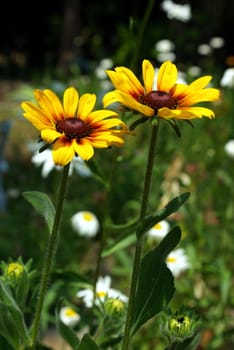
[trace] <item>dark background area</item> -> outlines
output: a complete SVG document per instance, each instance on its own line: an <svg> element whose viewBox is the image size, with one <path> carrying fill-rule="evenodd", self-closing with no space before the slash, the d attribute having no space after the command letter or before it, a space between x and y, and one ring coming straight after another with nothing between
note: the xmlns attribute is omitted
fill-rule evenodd
<svg viewBox="0 0 234 350"><path fill-rule="evenodd" d="M23 0L19 2L7 1L2 4L0 16L0 77L11 79L30 79L35 71L41 72L46 68L59 68L66 71L67 65L73 62L77 63L85 73L89 68L89 62L96 61L104 57L113 57L117 64L121 63L121 55L116 55L122 47L124 38L127 42L129 34L129 47L132 43L131 39L136 35L145 10L145 1L128 1L123 0L113 1L105 0L101 2L92 0L87 1L83 0L33 1ZM152 46L156 40L167 38L175 42L177 50L177 60L186 60L193 64L197 63L197 54L195 49L200 43L207 42L212 36L222 36L225 40L224 54L220 58L220 64L225 68L225 57L234 54L233 37L234 1L206 0L200 2L194 0L186 2L180 1L176 3L189 3L192 8L192 19L185 23L175 20L169 20L160 8L161 2L156 1L154 6L143 42L140 60L144 57L150 57ZM133 18L133 24L130 30L129 24ZM123 57L128 59L128 53Z"/></svg>

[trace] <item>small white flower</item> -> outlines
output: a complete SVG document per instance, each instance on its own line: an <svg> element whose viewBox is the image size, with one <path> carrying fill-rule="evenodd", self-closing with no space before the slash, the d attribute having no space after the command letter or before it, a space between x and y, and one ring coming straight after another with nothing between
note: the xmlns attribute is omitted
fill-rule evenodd
<svg viewBox="0 0 234 350"><path fill-rule="evenodd" d="M221 37L212 37L209 42L210 46L215 49L218 49L223 47L225 42L223 38Z"/></svg>
<svg viewBox="0 0 234 350"><path fill-rule="evenodd" d="M175 19L185 22L189 21L191 18L191 6L188 4L183 4L185 5L174 3L173 1L169 0L164 0L161 5L162 11L163 9L166 13L168 18L171 19Z"/></svg>
<svg viewBox="0 0 234 350"><path fill-rule="evenodd" d="M113 67L113 61L109 58L105 58L101 60L99 64L96 68L95 70L95 74L97 78L102 80L107 78L107 74L106 74L105 70L110 69Z"/></svg>
<svg viewBox="0 0 234 350"><path fill-rule="evenodd" d="M41 174L43 178L47 178L50 172L54 169L59 169L59 167L55 165L52 158L52 151L47 149L40 153L38 152L33 155L32 159L32 163L39 167L40 166L42 166L41 173Z"/></svg>
<svg viewBox="0 0 234 350"><path fill-rule="evenodd" d="M190 67L189 67L187 71L188 75L193 76L191 77L196 77L200 75L201 75L201 68L198 66L192 66Z"/></svg>
<svg viewBox="0 0 234 350"><path fill-rule="evenodd" d="M79 211L71 217L71 224L75 232L77 232L80 236L93 237L97 234L100 228L100 225L96 215L89 211Z"/></svg>
<svg viewBox="0 0 234 350"><path fill-rule="evenodd" d="M166 236L169 231L170 227L169 223L165 220L162 220L151 228L148 232L148 236L157 239L162 239Z"/></svg>
<svg viewBox="0 0 234 350"><path fill-rule="evenodd" d="M63 168L55 165L52 157L52 153L51 149L47 149L42 152L41 153L37 151L33 156L32 159L32 163L39 167L40 166L42 166L41 173L41 174L43 178L47 178L50 172L55 169L56 170L60 170ZM91 172L88 167L85 163L82 158L78 157L75 157L72 161L70 165L69 171L69 175L73 174L73 170L77 171L77 173L84 177L86 177L91 176Z"/></svg>
<svg viewBox="0 0 234 350"><path fill-rule="evenodd" d="M61 321L66 325L70 327L74 327L80 320L80 316L75 310L70 307L65 306L61 308L59 316Z"/></svg>
<svg viewBox="0 0 234 350"><path fill-rule="evenodd" d="M173 52L159 52L157 55L157 59L159 62L163 62L167 60L172 61L172 62L175 61L176 57L175 53Z"/></svg>
<svg viewBox="0 0 234 350"><path fill-rule="evenodd" d="M209 45L204 43L205 44L200 44L197 49L197 52L201 55L205 56L209 55L212 51L212 49Z"/></svg>
<svg viewBox="0 0 234 350"><path fill-rule="evenodd" d="M106 276L104 277L99 277L96 286L96 295L95 302L97 306L101 303L99 302L104 302L107 298L118 299L124 302L127 302L128 300L127 296L126 296L119 291L115 289L111 288L111 278L110 276ZM77 298L82 298L85 304L88 308L92 307L93 303L93 289L88 288L86 289L80 290L77 294Z"/></svg>
<svg viewBox="0 0 234 350"><path fill-rule="evenodd" d="M224 148L226 153L229 157L234 159L234 139L229 140L225 145Z"/></svg>
<svg viewBox="0 0 234 350"><path fill-rule="evenodd" d="M220 85L223 87L234 87L234 67L230 67L232 68L227 68L224 72L220 82Z"/></svg>
<svg viewBox="0 0 234 350"><path fill-rule="evenodd" d="M175 46L175 44L171 41L167 39L163 39L158 41L157 41L155 45L155 50L162 53L167 53L174 50Z"/></svg>
<svg viewBox="0 0 234 350"><path fill-rule="evenodd" d="M180 248L173 251L167 256L166 261L167 266L175 277L179 276L179 275L190 267L187 256L182 248Z"/></svg>

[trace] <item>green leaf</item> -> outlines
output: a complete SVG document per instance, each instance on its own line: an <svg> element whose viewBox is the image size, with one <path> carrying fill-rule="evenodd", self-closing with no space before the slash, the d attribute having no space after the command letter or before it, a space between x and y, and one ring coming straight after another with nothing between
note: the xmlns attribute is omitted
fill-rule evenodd
<svg viewBox="0 0 234 350"><path fill-rule="evenodd" d="M164 208L157 210L155 214L147 216L141 221L137 229L137 230L136 234L138 238L145 234L151 228L159 222L163 220L173 213L177 211L184 203L188 198L190 194L189 192L185 192L171 200Z"/></svg>
<svg viewBox="0 0 234 350"><path fill-rule="evenodd" d="M133 319L132 334L134 334L144 323L161 311L170 301L175 291L173 275L166 265L165 260L170 251L179 243L181 236L181 231L179 227L174 227L160 243L158 246L146 254L142 259L140 267L138 283L137 287Z"/></svg>
<svg viewBox="0 0 234 350"><path fill-rule="evenodd" d="M79 339L76 334L74 330L66 325L62 322L60 320L57 314L56 317L56 321L59 333L65 341L69 344L72 349L78 349L78 347L80 343Z"/></svg>
<svg viewBox="0 0 234 350"><path fill-rule="evenodd" d="M102 256L105 257L110 255L118 251L127 247L133 243L134 243L136 239L135 232L134 234L132 233L136 231L139 220L139 218L134 218L129 222L125 224L116 225L112 224L107 225L106 229L112 232L117 233L121 232L121 236L118 240L113 243L113 242L102 252Z"/></svg>
<svg viewBox="0 0 234 350"><path fill-rule="evenodd" d="M55 209L49 197L44 193L36 191L26 191L28 192L23 192L23 195L28 202L32 205L39 214L43 216L48 226L50 234L52 232L53 224L54 223Z"/></svg>
<svg viewBox="0 0 234 350"><path fill-rule="evenodd" d="M136 238L135 234L131 234L123 238L109 247L110 248L105 249L102 253L102 257L106 257L118 251L127 247L133 243L135 242Z"/></svg>
<svg viewBox="0 0 234 350"><path fill-rule="evenodd" d="M0 334L6 338L9 343L13 345L14 349L18 349L19 343L27 345L29 343L30 339L24 320L23 314L13 297L10 291L4 284L0 279Z"/></svg>
<svg viewBox="0 0 234 350"><path fill-rule="evenodd" d="M81 342L78 348L76 349L79 350L100 350L100 349L93 339L87 334L85 334L81 341Z"/></svg>

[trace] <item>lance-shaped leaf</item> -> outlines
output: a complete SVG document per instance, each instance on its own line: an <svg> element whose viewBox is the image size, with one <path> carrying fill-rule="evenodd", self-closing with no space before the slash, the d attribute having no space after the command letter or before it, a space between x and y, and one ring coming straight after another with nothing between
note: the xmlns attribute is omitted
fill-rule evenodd
<svg viewBox="0 0 234 350"><path fill-rule="evenodd" d="M23 192L23 195L28 202L32 205L39 214L43 216L48 226L50 234L52 232L53 224L54 223L55 209L49 197L44 193L36 191L26 191L28 192Z"/></svg>
<svg viewBox="0 0 234 350"><path fill-rule="evenodd" d="M63 339L69 344L71 348L75 350L78 349L80 343L79 339L76 334L74 330L70 327L65 324L61 321L60 321L58 313L56 315L56 322L58 330Z"/></svg>
<svg viewBox="0 0 234 350"><path fill-rule="evenodd" d="M159 222L165 219L170 215L178 210L184 203L188 198L190 194L189 192L185 192L171 200L164 208L158 210L152 215L146 216L140 223L137 229L137 230L136 234L138 238L145 234L147 231Z"/></svg>
<svg viewBox="0 0 234 350"><path fill-rule="evenodd" d="M81 341L81 342L78 348L76 349L79 350L100 350L100 349L93 339L87 334L85 334Z"/></svg>
<svg viewBox="0 0 234 350"><path fill-rule="evenodd" d="M179 242L181 237L181 231L179 227L174 227L160 243L157 247L150 251L143 257L141 262L137 287L134 310L132 328L132 335L147 321L161 311L170 301L175 291L173 275L167 267L165 262L166 258Z"/></svg>

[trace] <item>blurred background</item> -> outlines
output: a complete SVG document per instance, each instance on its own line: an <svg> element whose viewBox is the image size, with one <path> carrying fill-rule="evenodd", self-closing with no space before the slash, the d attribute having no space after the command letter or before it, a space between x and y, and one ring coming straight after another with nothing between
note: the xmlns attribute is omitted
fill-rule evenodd
<svg viewBox="0 0 234 350"><path fill-rule="evenodd" d="M190 261L190 269L176 281L178 292L175 299L175 305L185 304L195 308L202 317L204 326L199 349L230 349L234 347L233 238L234 194L233 180L234 176L234 47L233 42L234 0L179 1L175 3L170 0L156 1L146 26L140 46L136 56L136 45L147 4L142 1L79 0L35 1L5 1L0 10L0 260L22 256L24 261L32 257L36 269L41 263L47 240L47 233L44 221L23 198L22 192L32 190L43 191L55 198L59 171L52 166L51 170L43 173L44 161L38 162L32 160L38 149L38 133L22 116L21 101L33 100L33 89L38 88L50 88L61 97L65 87L73 85L81 92L93 92L97 94L97 107L101 107L103 94L112 88L104 71L119 65L131 66L140 77L142 59L147 58L158 68L164 60L169 59L176 63L182 80L188 83L202 75L213 75L212 86L221 89L221 100L209 107L215 110L216 118L211 121L206 118L194 121L194 128L184 123L179 124L181 135L179 139L169 126L163 123L159 143L158 158L155 165L156 176L153 182L149 208L154 210L181 192L190 191L191 195L183 210L170 220L171 225L178 224L182 227L183 237L181 244ZM103 185L91 175L79 169L71 175L58 253L55 266L70 268L86 276L93 276L93 260L98 248L98 236L90 240L78 236L71 227L70 217L79 210L91 210L101 219L106 196ZM149 129L139 127L137 136L128 140L122 150L106 152L100 149L95 158L108 178L110 166L117 158L112 196L109 200L109 216L114 223L125 223L138 213L148 135ZM110 273L127 294L132 246L104 260L102 273ZM136 340L133 349L140 350L162 349L161 344L154 343L155 328L144 330ZM118 238L110 232L109 238L112 243ZM55 299L51 299L49 314ZM138 343L145 340L141 348ZM49 315L46 322L51 322Z"/></svg>

